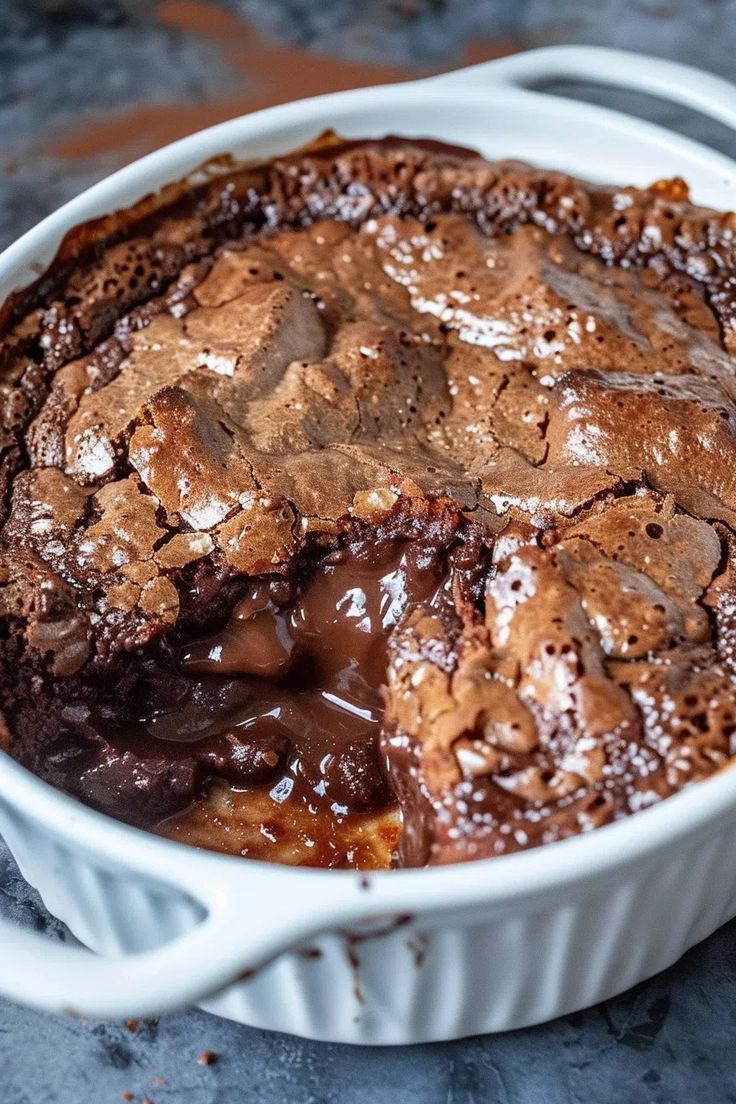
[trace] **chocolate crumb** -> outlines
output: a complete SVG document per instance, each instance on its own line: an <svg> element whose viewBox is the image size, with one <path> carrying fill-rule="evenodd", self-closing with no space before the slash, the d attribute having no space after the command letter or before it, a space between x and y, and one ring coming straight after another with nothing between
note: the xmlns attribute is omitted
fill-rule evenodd
<svg viewBox="0 0 736 1104"><path fill-rule="evenodd" d="M298 953L301 958L309 960L316 960L322 957L323 952L317 947L307 947L299 949Z"/></svg>

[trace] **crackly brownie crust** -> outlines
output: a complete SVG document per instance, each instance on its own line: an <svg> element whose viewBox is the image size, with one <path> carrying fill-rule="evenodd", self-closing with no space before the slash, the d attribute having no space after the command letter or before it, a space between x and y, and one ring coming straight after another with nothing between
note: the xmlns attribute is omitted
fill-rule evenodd
<svg viewBox="0 0 736 1104"><path fill-rule="evenodd" d="M231 169L71 238L49 274L6 308L1 358L3 518L0 576L2 708L9 751L49 780L136 824L177 816L176 832L187 838L187 810L216 778L261 796L299 762L302 805L308 807L326 747L297 747L300 722L247 744L204 727L177 744L150 734L161 713L246 709L264 678L306 709L304 676L289 657L310 653L295 619L320 579L335 590L359 569L382 596L400 577L404 596L390 625L371 621L381 671L367 680L373 730L347 743L317 782L334 820L389 809L395 797L403 815L398 861L417 864L480 857L558 839L645 807L729 762L736 723L733 610L734 437L736 433L734 216L694 208L677 180L645 190L597 187L513 162L490 164L468 152L396 139L357 144L330 140L265 166ZM224 631L288 639L288 662L264 673L235 667L224 682L181 658ZM312 862L356 864L333 843ZM416 545L430 556L418 569L407 549Z"/></svg>

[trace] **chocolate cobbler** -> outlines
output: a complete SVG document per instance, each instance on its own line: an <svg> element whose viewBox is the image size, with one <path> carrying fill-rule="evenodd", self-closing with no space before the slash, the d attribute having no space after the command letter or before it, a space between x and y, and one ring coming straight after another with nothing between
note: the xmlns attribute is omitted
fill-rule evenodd
<svg viewBox="0 0 736 1104"><path fill-rule="evenodd" d="M226 165L69 235L50 271L3 309L1 346L0 745L40 777L98 809L166 836L211 848L288 863L365 868L443 863L494 856L568 837L641 810L730 764L736 745L736 216L693 207L681 180L660 182L648 190L587 185L567 176L510 162L490 164L469 151L401 138L353 144L328 135L307 149L263 166Z"/></svg>

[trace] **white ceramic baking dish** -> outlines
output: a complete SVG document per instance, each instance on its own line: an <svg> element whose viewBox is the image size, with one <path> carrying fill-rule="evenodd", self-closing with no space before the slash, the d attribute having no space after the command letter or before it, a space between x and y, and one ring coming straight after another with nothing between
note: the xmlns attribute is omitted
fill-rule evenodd
<svg viewBox="0 0 736 1104"><path fill-rule="evenodd" d="M105 1017L155 1014L193 1003L238 1021L322 1039L362 1043L412 1043L520 1027L576 1010L619 992L667 966L736 913L736 771L725 771L647 811L583 837L516 855L454 867L372 874L291 869L198 851L150 836L84 807L55 791L0 753L0 829L27 880L38 888L47 907L97 954L52 942L5 922L0 926L0 993L42 1008ZM329 126L352 138L396 134L431 137L474 147L490 158L510 156L568 170L586 178L645 184L664 176L683 175L700 202L728 209L736 197L736 163L680 136L611 111L530 91L523 86L549 77L583 78L631 87L681 102L736 128L736 88L711 76L668 62L608 50L563 47L538 50L429 80L325 96L264 111L204 131L153 154L103 181L41 223L0 256L0 299L33 279L50 260L67 229L127 205L225 151L252 160L295 148Z"/></svg>

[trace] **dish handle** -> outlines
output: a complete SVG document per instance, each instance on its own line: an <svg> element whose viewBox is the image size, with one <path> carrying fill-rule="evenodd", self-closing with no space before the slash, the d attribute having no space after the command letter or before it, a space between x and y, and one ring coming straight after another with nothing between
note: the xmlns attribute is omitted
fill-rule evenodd
<svg viewBox="0 0 736 1104"><path fill-rule="evenodd" d="M364 918L368 910L358 875L332 876L329 885L314 886L310 877L309 892L295 894L295 871L273 867L265 869L253 864L247 876L234 883L231 877L201 902L207 914L191 929L154 950L111 958L100 957L82 947L53 942L46 937L0 917L0 996L47 1011L96 1018L118 1018L155 1016L195 1004L259 969L280 954L321 931Z"/></svg>
<svg viewBox="0 0 736 1104"><path fill-rule="evenodd" d="M445 74L431 80L459 86L483 83L524 88L542 81L565 78L621 87L654 95L691 108L736 130L736 86L728 81L685 64L622 50L590 46L551 46L527 51Z"/></svg>

